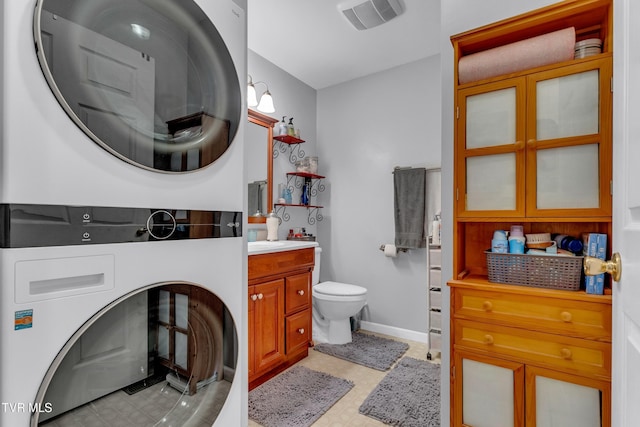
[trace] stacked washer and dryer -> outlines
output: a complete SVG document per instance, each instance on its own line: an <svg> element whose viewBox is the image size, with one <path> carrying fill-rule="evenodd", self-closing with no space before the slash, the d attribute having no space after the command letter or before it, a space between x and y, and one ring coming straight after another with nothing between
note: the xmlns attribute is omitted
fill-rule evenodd
<svg viewBox="0 0 640 427"><path fill-rule="evenodd" d="M3 0L0 4L1 31L0 60L0 426L65 425L61 417L88 416L87 405L103 411L91 424L114 422L117 411L103 406L104 397L151 392L154 378L162 377L156 403L174 398L161 414L129 415L132 425L240 425L246 418L246 256L242 237L243 183L243 131L246 117L242 86L246 77L246 11L232 0Z"/></svg>

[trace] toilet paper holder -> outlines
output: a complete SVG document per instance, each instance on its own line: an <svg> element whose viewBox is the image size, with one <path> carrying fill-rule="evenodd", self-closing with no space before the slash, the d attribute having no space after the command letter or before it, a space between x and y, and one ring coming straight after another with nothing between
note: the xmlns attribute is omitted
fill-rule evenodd
<svg viewBox="0 0 640 427"><path fill-rule="evenodd" d="M409 248L399 247L397 249L398 252L407 252ZM382 244L379 249L383 252L385 251L386 244Z"/></svg>

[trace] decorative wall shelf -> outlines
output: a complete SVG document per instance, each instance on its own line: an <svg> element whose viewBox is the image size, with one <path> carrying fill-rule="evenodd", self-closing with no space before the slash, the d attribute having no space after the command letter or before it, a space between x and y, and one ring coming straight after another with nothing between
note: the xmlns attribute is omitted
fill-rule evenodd
<svg viewBox="0 0 640 427"><path fill-rule="evenodd" d="M305 172L290 172L286 174L287 176L287 187L291 190L292 194L294 189L301 189L305 183L310 183L309 194L312 198L313 197L317 196L318 192L323 192L325 189L325 185L321 180L325 178L324 176L309 173Z"/></svg>
<svg viewBox="0 0 640 427"><path fill-rule="evenodd" d="M300 148L300 144L306 141L292 136L286 135L279 135L273 137L274 142L273 151L273 157L274 159L278 157L280 153L284 153L290 149L289 158L290 163L295 164L299 160L303 159L305 156L304 150Z"/></svg>
<svg viewBox="0 0 640 427"><path fill-rule="evenodd" d="M290 219L290 214L285 210L289 207L294 208L307 208L308 214L308 224L313 225L317 222L323 220L322 214L320 210L323 206L312 205L292 204L279 204L277 203L273 205L277 216L280 217L283 222L288 222Z"/></svg>

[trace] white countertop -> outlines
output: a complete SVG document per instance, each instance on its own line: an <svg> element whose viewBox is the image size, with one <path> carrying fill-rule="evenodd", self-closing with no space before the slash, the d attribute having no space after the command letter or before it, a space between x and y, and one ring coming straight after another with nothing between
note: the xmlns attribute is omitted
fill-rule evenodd
<svg viewBox="0 0 640 427"><path fill-rule="evenodd" d="M319 246L318 242L312 241L286 240L280 240L278 241L264 241L248 242L248 255L252 255L275 252L294 250Z"/></svg>

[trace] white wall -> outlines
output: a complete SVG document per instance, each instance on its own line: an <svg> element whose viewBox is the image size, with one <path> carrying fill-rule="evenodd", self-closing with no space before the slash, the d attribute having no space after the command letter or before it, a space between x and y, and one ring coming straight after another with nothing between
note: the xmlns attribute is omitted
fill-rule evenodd
<svg viewBox="0 0 640 427"><path fill-rule="evenodd" d="M300 129L301 137L306 142L299 145L308 157L316 154L316 90L291 75L249 49L248 56L248 72L252 77L254 84L259 81L266 82L274 100L275 112L268 115L279 120L284 116L293 117L295 126ZM292 218L287 222L283 222L279 228L279 239L286 239L289 228L298 227L306 227L309 233L316 235L316 226L308 224L307 210L303 208L287 208L286 212L290 214ZM294 171L295 167L289 161L289 150L285 153L280 153L274 161L274 204L277 200L278 184L286 182L286 172ZM266 139L264 143L253 141L246 141L247 157L253 156L258 149L261 156L264 152ZM266 89L265 84L256 84L256 90L259 97ZM294 193L294 203L296 203L300 193ZM319 174L325 173L320 165ZM267 228L262 225L255 228Z"/></svg>
<svg viewBox="0 0 640 427"><path fill-rule="evenodd" d="M320 90L318 94L318 137L317 147L320 165L327 178L327 191L320 196L321 203L326 207L324 220L318 226L319 242L323 249L320 276L321 281L332 280L361 285L368 289L369 316L364 319L374 323L425 333L428 326L426 249L412 250L395 258L387 258L379 249L380 245L394 241L393 193L393 167L398 166L440 167L440 58L435 56L386 71Z"/></svg>
<svg viewBox="0 0 640 427"><path fill-rule="evenodd" d="M442 68L441 79L442 103L441 107L442 115L442 154L443 218L442 235L443 241L442 248L442 276L444 282L452 277L452 262L453 254L452 250L453 232L452 228L453 192L453 134L454 122L453 113L454 109L453 78L453 50L450 41L450 36L555 3L555 0L530 0L526 2L503 0L448 0L441 2L441 50ZM449 338L443 338L441 402L442 426L448 425L450 403L449 398ZM449 295L448 288L443 287L443 319L449 319ZM443 337L449 337L449 322L443 320Z"/></svg>

